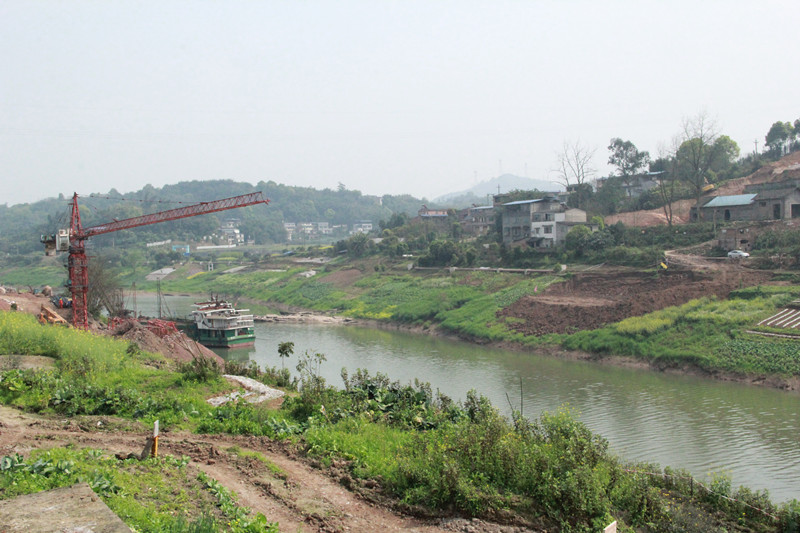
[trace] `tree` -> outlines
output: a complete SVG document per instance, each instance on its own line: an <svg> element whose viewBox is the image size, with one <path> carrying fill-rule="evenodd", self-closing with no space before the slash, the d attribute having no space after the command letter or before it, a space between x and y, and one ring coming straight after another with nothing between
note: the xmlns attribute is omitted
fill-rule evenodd
<svg viewBox="0 0 800 533"><path fill-rule="evenodd" d="M368 252L371 242L368 236L363 233L356 233L347 240L348 252L355 257L362 257Z"/></svg>
<svg viewBox="0 0 800 533"><path fill-rule="evenodd" d="M675 154L678 176L694 190L698 204L706 186L714 181L717 173L731 165L732 159L738 156L739 152L738 146L729 136L720 136L715 123L702 112L693 119L684 119L682 126L681 142Z"/></svg>
<svg viewBox="0 0 800 533"><path fill-rule="evenodd" d="M783 155L784 151L795 135L795 129L791 122L776 121L770 128L765 138L767 149L776 159ZM796 122L800 122L799 118Z"/></svg>
<svg viewBox="0 0 800 533"><path fill-rule="evenodd" d="M557 180L565 186L565 189L569 190L571 186L580 193L583 184L587 184L596 171L593 167L592 163L596 149L592 149L583 145L579 140L573 143L564 140L562 151L557 154L558 166L555 170L557 176ZM583 202L579 195L577 207L582 207Z"/></svg>
<svg viewBox="0 0 800 533"><path fill-rule="evenodd" d="M613 176L605 180L592 197L592 201L593 211L599 212L603 215L609 215L617 213L620 205L624 199L625 195L621 182L621 178Z"/></svg>
<svg viewBox="0 0 800 533"><path fill-rule="evenodd" d="M617 167L617 175L621 177L628 190L628 195L631 195L630 185L632 177L641 172L649 163L650 157L648 151L639 151L635 145L630 141L624 141L620 138L612 138L607 149L611 152L609 158L608 163Z"/></svg>
<svg viewBox="0 0 800 533"><path fill-rule="evenodd" d="M279 343L278 348L278 352L281 359L282 369L284 368L284 358L288 357L293 354L294 344L293 342L288 341Z"/></svg>
<svg viewBox="0 0 800 533"><path fill-rule="evenodd" d="M103 307L108 312L109 316L120 316L124 308L121 288L116 274L109 266L109 259L104 256L95 256L92 260L88 270L89 278L89 286L87 296L87 309L92 316L99 317Z"/></svg>
<svg viewBox="0 0 800 533"><path fill-rule="evenodd" d="M578 225L570 229L565 238L565 245L566 249L574 253L575 257L581 257L586 249L592 231L586 225Z"/></svg>
<svg viewBox="0 0 800 533"><path fill-rule="evenodd" d="M379 221L379 225L382 230L398 228L407 224L410 219L406 213L400 212L394 212L388 220L383 220Z"/></svg>
<svg viewBox="0 0 800 533"><path fill-rule="evenodd" d="M651 163L650 170L657 183L657 188L658 196L662 202L662 206L668 226L671 227L673 223L673 214L672 205L675 199L676 191L677 159L675 156L676 149L670 154L665 154Z"/></svg>

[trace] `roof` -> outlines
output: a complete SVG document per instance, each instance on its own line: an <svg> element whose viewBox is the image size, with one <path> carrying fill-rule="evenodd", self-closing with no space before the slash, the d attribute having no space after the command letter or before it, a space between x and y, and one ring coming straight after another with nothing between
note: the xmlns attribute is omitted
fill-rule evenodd
<svg viewBox="0 0 800 533"><path fill-rule="evenodd" d="M475 206L468 209L472 210L479 210L494 209L494 206Z"/></svg>
<svg viewBox="0 0 800 533"><path fill-rule="evenodd" d="M714 207L725 207L744 206L752 203L757 195L755 194L744 194L740 195L718 196L713 198L713 199L703 206L703 208Z"/></svg>
<svg viewBox="0 0 800 533"><path fill-rule="evenodd" d="M505 203L501 205L505 206L520 205L540 202L544 199L534 199L532 200L523 200Z"/></svg>
<svg viewBox="0 0 800 533"><path fill-rule="evenodd" d="M790 188L765 190L757 192L757 200L781 199L785 198L793 194L797 189L795 186Z"/></svg>

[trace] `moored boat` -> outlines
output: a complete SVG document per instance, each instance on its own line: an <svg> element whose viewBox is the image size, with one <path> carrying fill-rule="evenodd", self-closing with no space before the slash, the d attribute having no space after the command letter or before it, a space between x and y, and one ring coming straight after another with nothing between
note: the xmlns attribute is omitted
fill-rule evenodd
<svg viewBox="0 0 800 533"><path fill-rule="evenodd" d="M237 309L229 302L213 297L208 301L196 303L191 315L190 330L195 339L202 344L208 347L232 348L252 346L255 342L254 320L248 309Z"/></svg>

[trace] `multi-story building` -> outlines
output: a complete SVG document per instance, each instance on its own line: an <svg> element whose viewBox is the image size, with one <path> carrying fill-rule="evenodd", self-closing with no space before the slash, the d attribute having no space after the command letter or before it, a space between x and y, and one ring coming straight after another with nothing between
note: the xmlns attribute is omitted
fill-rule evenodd
<svg viewBox="0 0 800 533"><path fill-rule="evenodd" d="M586 212L582 210L568 207L556 197L550 196L539 199L515 201L502 204L502 234L503 242L507 244L523 241L534 247L547 248L563 244L567 234L571 228L577 225L588 225Z"/></svg>
<svg viewBox="0 0 800 533"><path fill-rule="evenodd" d="M486 235L494 229L496 217L496 210L494 206L473 206L459 212L459 220L465 234L478 237Z"/></svg>

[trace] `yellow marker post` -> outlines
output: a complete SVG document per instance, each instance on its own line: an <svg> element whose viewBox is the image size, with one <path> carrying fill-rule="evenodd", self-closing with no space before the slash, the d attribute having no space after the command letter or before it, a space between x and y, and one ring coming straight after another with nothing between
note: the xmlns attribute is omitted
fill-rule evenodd
<svg viewBox="0 0 800 533"><path fill-rule="evenodd" d="M159 456L158 455L158 446L159 426L159 422L157 419L154 424L153 443L151 456L155 457Z"/></svg>

